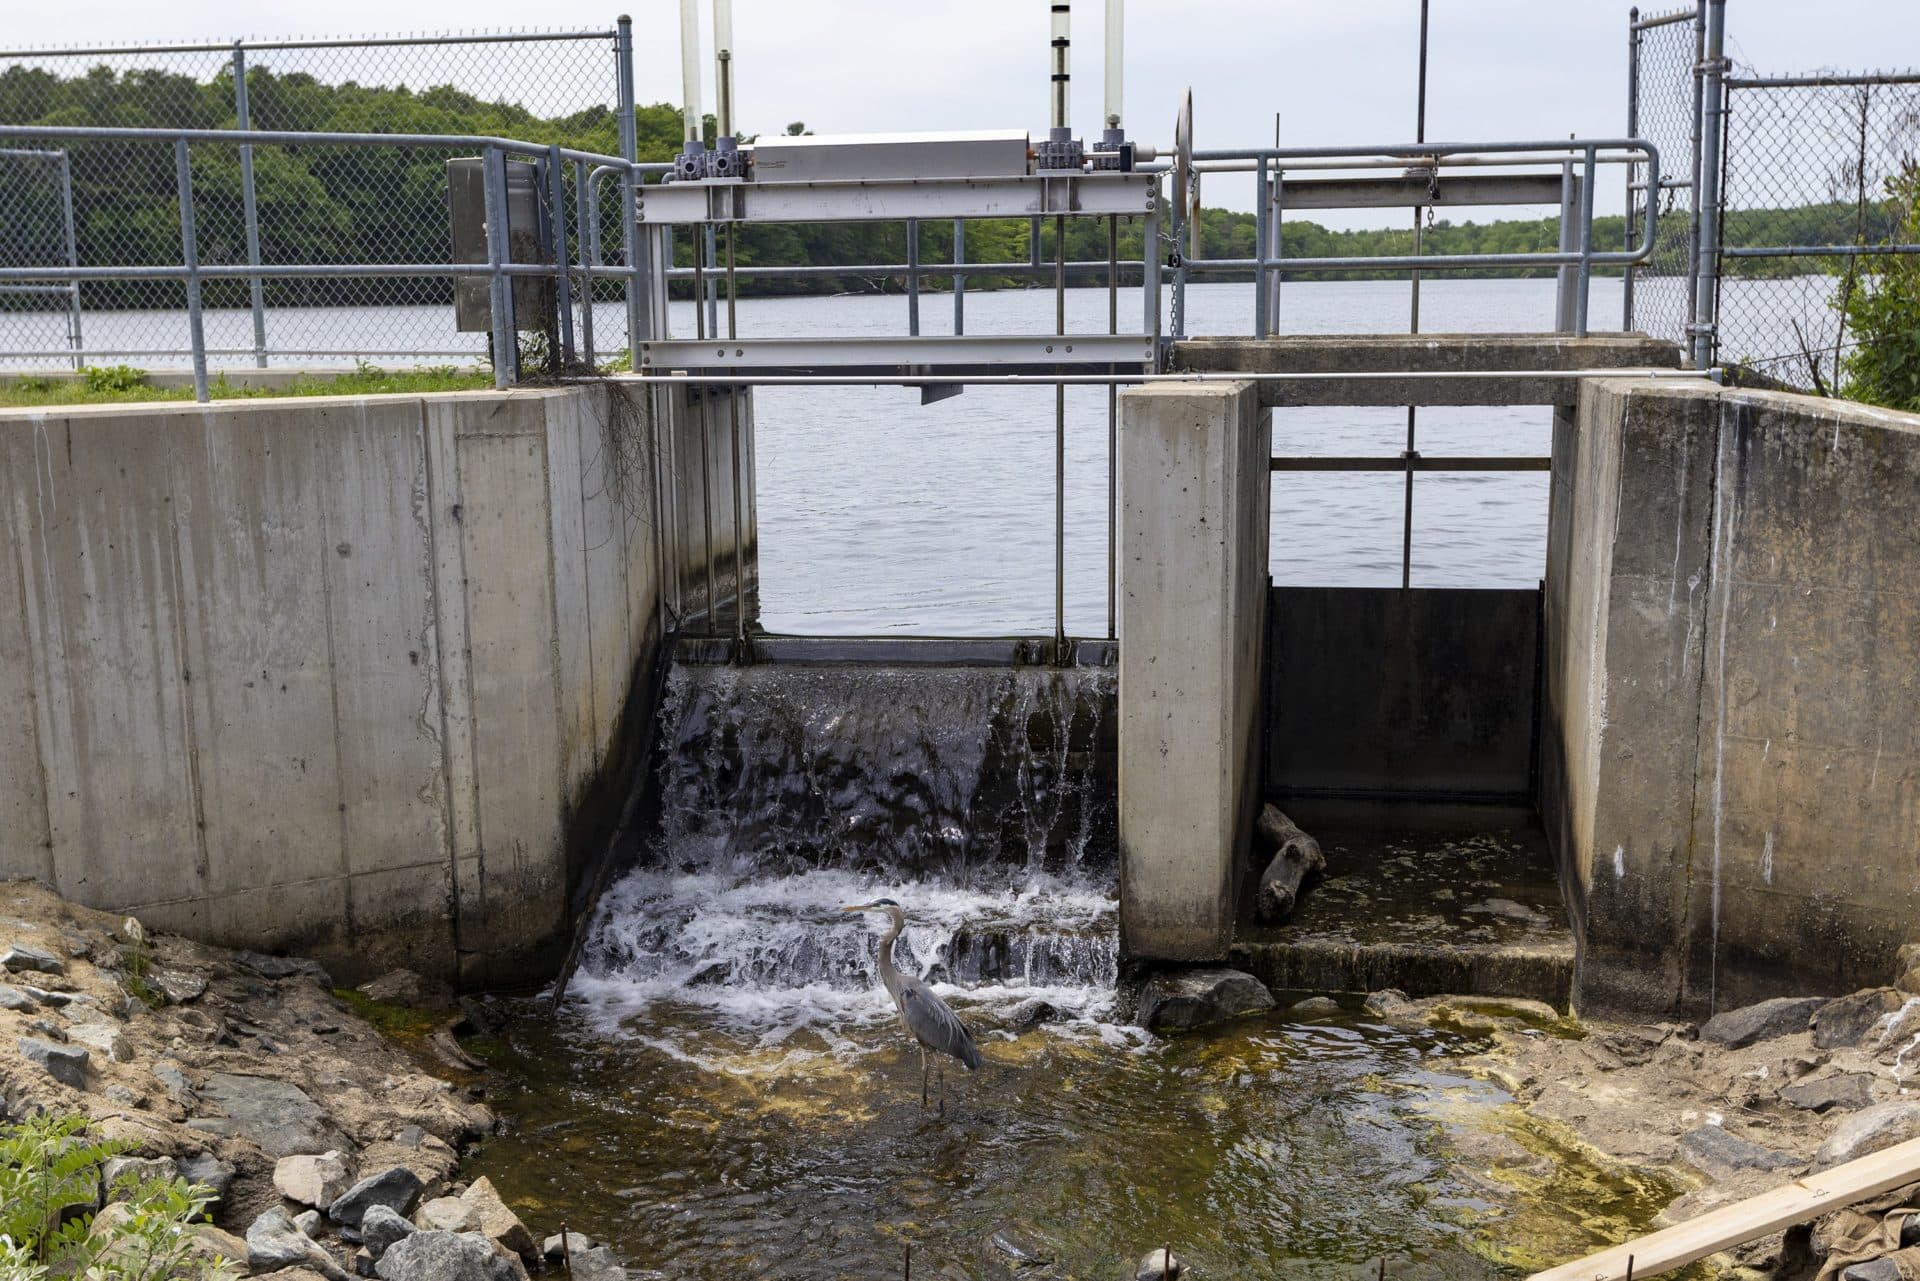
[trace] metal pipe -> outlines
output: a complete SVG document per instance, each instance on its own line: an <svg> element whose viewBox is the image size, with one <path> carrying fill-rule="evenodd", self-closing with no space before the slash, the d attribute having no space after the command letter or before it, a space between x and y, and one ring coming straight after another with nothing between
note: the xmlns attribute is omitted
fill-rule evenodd
<svg viewBox="0 0 1920 1281"><path fill-rule="evenodd" d="M719 263L716 227L710 223L701 224L704 233L696 246L697 252L704 252L705 262L711 273L706 283L704 299L708 320L708 332L717 338L719 331L718 299L720 283L717 274Z"/></svg>
<svg viewBox="0 0 1920 1281"><path fill-rule="evenodd" d="M1056 130L1063 130L1069 127L1070 103L1070 45L1071 5L1065 0L1054 0L1051 4L1051 127Z"/></svg>
<svg viewBox="0 0 1920 1281"><path fill-rule="evenodd" d="M622 14L617 21L615 44L616 75L618 87L618 133L621 156L627 165L622 171L622 197L621 220L623 253L627 272L624 290L626 304L629 354L637 352L641 343L655 336L649 322L648 301L639 273L641 256L636 215L637 183L633 165L637 158L637 130L631 18Z"/></svg>
<svg viewBox="0 0 1920 1281"><path fill-rule="evenodd" d="M705 298L706 294L705 275L703 224L693 226L692 245L694 262L693 273L694 286L692 299L695 322L695 335L697 339L706 339L708 332L705 320ZM634 365L638 366L638 353L636 348Z"/></svg>
<svg viewBox="0 0 1920 1281"><path fill-rule="evenodd" d="M1639 132L1640 56L1642 42L1639 9L1630 7L1627 112L1627 134L1636 136ZM1635 165L1628 168L1623 248L1630 249L1633 244L1636 216L1634 194L1637 178ZM1622 331L1634 331L1635 272L1631 265L1623 269ZM1647 198L1650 204L1656 196L1650 192Z"/></svg>
<svg viewBox="0 0 1920 1281"><path fill-rule="evenodd" d="M385 37L377 39L344 39L259 41L249 42L254 50L282 50L340 48L373 48L460 44L478 44L575 41L609 37L613 33L602 30L570 30L549 32L514 32L466 35L438 35L414 37ZM111 46L110 52L118 55L228 52L232 45L224 43ZM47 49L25 48L0 51L0 59L46 59L62 57L98 57L104 51L97 47Z"/></svg>
<svg viewBox="0 0 1920 1281"><path fill-rule="evenodd" d="M742 645L745 641L745 589L743 491L744 477L739 412L739 398L743 390L737 387L729 390L730 437L734 549L733 570L735 638Z"/></svg>
<svg viewBox="0 0 1920 1281"><path fill-rule="evenodd" d="M1825 257L1869 257L1883 255L1907 255L1920 254L1920 244L1883 244L1879 245L1807 245L1764 247L1729 247L1721 249L1720 256L1725 258Z"/></svg>
<svg viewBox="0 0 1920 1281"><path fill-rule="evenodd" d="M1701 165L1696 179L1699 198L1698 276L1696 282L1693 334L1694 364L1700 368L1709 368L1716 358L1716 317L1721 190L1721 143L1725 109L1723 85L1725 0L1706 0L1705 48L1702 69L1703 125L1701 135Z"/></svg>
<svg viewBox="0 0 1920 1281"><path fill-rule="evenodd" d="M919 224L917 219L906 219L907 275L906 273L909 336L919 336L920 330L919 301Z"/></svg>
<svg viewBox="0 0 1920 1281"><path fill-rule="evenodd" d="M1701 161L1704 91L1702 69L1705 53L1706 0L1697 0L1693 11L1694 57L1690 135L1690 176L1693 196L1687 239L1686 291L1681 305L1684 310L1690 310L1687 300L1696 297L1698 280L1701 206ZM1693 342L1684 342L1682 346L1682 359L1691 363L1694 358ZM1650 211L1657 202L1649 198L1648 205Z"/></svg>
<svg viewBox="0 0 1920 1281"><path fill-rule="evenodd" d="M1265 338L1269 332L1269 317L1266 263L1271 212L1267 193L1269 188L1268 161L1262 158L1256 162L1255 207L1255 228L1254 241L1256 266L1253 332L1255 339Z"/></svg>
<svg viewBox="0 0 1920 1281"><path fill-rule="evenodd" d="M1104 83L1104 126L1108 131L1122 128L1123 105L1124 46L1124 14L1125 0L1106 0L1104 40L1105 52Z"/></svg>
<svg viewBox="0 0 1920 1281"><path fill-rule="evenodd" d="M1055 583L1054 604L1055 626L1055 662L1066 662L1066 639L1064 623L1065 433L1065 384L1055 386ZM1066 335L1065 218L1056 214L1054 222L1056 273L1055 281L1056 303L1056 333ZM1056 5L1056 11L1064 6Z"/></svg>
<svg viewBox="0 0 1920 1281"><path fill-rule="evenodd" d="M1185 384L1244 381L1277 383L1316 380L1349 381L1401 380L1416 375L1416 371L1381 371L1313 372L1207 372L1059 374L940 374L940 381L974 385L1043 386ZM644 373L615 376L614 381L636 381L692 385L807 386L812 385L921 387L928 382L928 374L883 375L862 373L830 375L757 374L730 372L724 374ZM1709 371L1646 367L1545 370L1473 370L1417 371L1423 381L1449 381L1459 379L1514 379L1667 378L1712 379Z"/></svg>
<svg viewBox="0 0 1920 1281"><path fill-rule="evenodd" d="M245 242L249 265L258 266L261 260L259 228L252 145L244 143L239 146L239 159ZM251 126L244 44L237 39L233 46L232 57L237 127L243 131ZM263 281L255 276L249 283L256 368L267 368Z"/></svg>
<svg viewBox="0 0 1920 1281"><path fill-rule="evenodd" d="M76 222L73 197L72 168L70 154L63 149L59 154L64 220L64 239L68 267L78 269ZM70 317L69 328L69 343L76 371L83 368L85 363L82 329L82 303L79 279L74 279L68 284Z"/></svg>
<svg viewBox="0 0 1920 1281"><path fill-rule="evenodd" d="M549 218L554 244L555 257L553 265L557 294L557 306L561 340L561 363L563 368L572 366L578 358L575 340L571 276L568 267L564 187L564 164L556 144L550 147L546 167L550 209Z"/></svg>
<svg viewBox="0 0 1920 1281"><path fill-rule="evenodd" d="M1117 386L1110 384L1107 389L1107 566L1106 583L1107 605L1107 637L1111 640L1117 636ZM1107 220L1109 273L1108 278L1109 334L1118 334L1118 243L1117 216L1109 215ZM1109 0L1109 14L1118 6L1119 0Z"/></svg>
<svg viewBox="0 0 1920 1281"><path fill-rule="evenodd" d="M737 338L736 224L729 222L726 229L726 260L725 264L727 303L727 335L729 339Z"/></svg>
<svg viewBox="0 0 1920 1281"><path fill-rule="evenodd" d="M577 163L574 167L576 243L578 250L582 293L581 322L582 356L587 367L597 367L597 354L594 330L594 310L593 269L600 257L598 234L598 210L595 198L596 189L591 179L589 166Z"/></svg>
<svg viewBox="0 0 1920 1281"><path fill-rule="evenodd" d="M202 303L189 152L187 140L179 139L175 145L177 201L183 260L195 394L196 401L204 403L209 400L207 360L203 322Z"/></svg>
<svg viewBox="0 0 1920 1281"><path fill-rule="evenodd" d="M512 290L503 266L508 258L507 201L503 153L489 146L483 153L483 191L495 387L500 390L508 386L517 378L517 342L512 313Z"/></svg>
<svg viewBox="0 0 1920 1281"><path fill-rule="evenodd" d="M1574 330L1575 336L1583 338L1588 335L1590 290L1593 257L1592 246L1594 216L1596 164L1593 153L1590 148L1587 153L1578 196L1581 205L1578 226L1579 263L1576 276Z"/></svg>
<svg viewBox="0 0 1920 1281"><path fill-rule="evenodd" d="M688 142L698 144L703 140L703 118L701 108L700 62L700 38L697 0L680 0L681 54L683 89L683 138Z"/></svg>
<svg viewBox="0 0 1920 1281"><path fill-rule="evenodd" d="M1562 163L1557 251L1574 253L1577 249L1576 224L1579 208L1575 193L1576 182L1570 160ZM1571 333L1574 327L1573 268L1563 265L1556 269L1555 333Z"/></svg>
<svg viewBox="0 0 1920 1281"><path fill-rule="evenodd" d="M1425 142L1304 147L1272 147L1195 150L1195 161L1230 160L1254 160L1263 155L1272 160L1292 162L1347 157L1395 157L1423 159L1475 154L1544 153L1557 161L1563 153L1580 151L1589 146L1605 151L1651 150L1652 144L1640 137L1476 142Z"/></svg>
<svg viewBox="0 0 1920 1281"><path fill-rule="evenodd" d="M145 142L181 139L190 143L396 147L442 149L492 147L520 155L537 156L546 153L547 145L491 135L465 134L428 134L322 131L156 128L114 126L0 125L0 138L106 140ZM564 157L626 168L629 162L617 157L562 146ZM642 164L631 166L639 172L660 172L663 166Z"/></svg>
<svg viewBox="0 0 1920 1281"><path fill-rule="evenodd" d="M1274 456L1269 461L1269 470L1276 472L1352 472L1397 473L1406 470L1411 462L1403 457L1295 456ZM1551 471L1551 458L1546 456L1421 456L1411 461L1413 470L1428 472L1488 472Z"/></svg>
<svg viewBox="0 0 1920 1281"><path fill-rule="evenodd" d="M731 137L734 131L732 50L731 0L713 0L712 12L713 16L716 73L717 139Z"/></svg>
<svg viewBox="0 0 1920 1281"><path fill-rule="evenodd" d="M953 219L953 260L952 287L954 308L953 333L957 336L964 335L964 304L966 273L958 269L965 263L965 220Z"/></svg>

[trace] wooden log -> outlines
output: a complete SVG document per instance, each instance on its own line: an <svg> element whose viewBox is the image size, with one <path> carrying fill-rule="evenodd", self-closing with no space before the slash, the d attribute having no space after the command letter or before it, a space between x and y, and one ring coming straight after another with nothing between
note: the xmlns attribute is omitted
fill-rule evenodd
<svg viewBox="0 0 1920 1281"><path fill-rule="evenodd" d="M1256 920L1270 924L1283 922L1291 915L1300 893L1309 880L1325 869L1325 859L1318 843L1271 803L1264 806L1255 826L1259 837L1273 851L1272 858L1261 877L1255 905Z"/></svg>
<svg viewBox="0 0 1920 1281"><path fill-rule="evenodd" d="M1769 1191L1587 1257L1534 1274L1528 1281L1623 1281L1629 1273L1636 1278L1653 1276L1902 1186L1920 1178L1920 1139L1913 1139L1836 1167L1802 1177Z"/></svg>

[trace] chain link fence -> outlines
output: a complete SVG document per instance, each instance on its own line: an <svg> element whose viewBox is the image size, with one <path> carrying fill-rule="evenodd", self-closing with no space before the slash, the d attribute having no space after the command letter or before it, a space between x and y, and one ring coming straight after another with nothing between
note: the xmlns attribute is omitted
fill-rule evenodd
<svg viewBox="0 0 1920 1281"><path fill-rule="evenodd" d="M1664 170L1657 191L1647 190L1645 169L1631 169L1626 244L1637 244L1650 202L1658 204L1658 232L1652 258L1626 272L1624 328L1685 344L1692 319L1697 218L1694 177L1698 166L1699 100L1695 69L1700 59L1700 13L1697 7L1640 18L1636 9L1630 21L1629 135L1646 139L1659 148Z"/></svg>
<svg viewBox="0 0 1920 1281"><path fill-rule="evenodd" d="M1920 145L1920 76L1880 74L1769 79L1748 76L1728 78L1717 335L1719 359L1786 385L1825 392L1841 388L1846 355L1853 347L1846 324L1847 305L1895 251L1901 239L1904 204L1898 181L1913 174Z"/></svg>
<svg viewBox="0 0 1920 1281"><path fill-rule="evenodd" d="M65 125L184 129L488 135L631 156L631 54L623 27L607 30L0 51L0 125ZM206 265L451 263L446 161L471 151L295 144L214 145L193 144L192 185L198 257ZM476 363L486 358L486 336L457 333L446 276L271 276L204 281L206 350L218 366L335 365L353 362ZM89 279L70 289L16 284L0 291L0 366L47 367L65 364L181 365L189 359L185 296L178 279ZM150 139L60 141L71 186L73 260L78 266L179 265L183 260L173 146ZM61 204L36 161L0 159L0 267L66 265ZM562 229L575 228L578 200L592 203L591 246L570 246L569 261L624 262L619 180L590 181L567 166ZM624 280L594 277L576 291L575 327L594 329L603 356L628 344ZM7 146L28 152L41 144L13 139Z"/></svg>

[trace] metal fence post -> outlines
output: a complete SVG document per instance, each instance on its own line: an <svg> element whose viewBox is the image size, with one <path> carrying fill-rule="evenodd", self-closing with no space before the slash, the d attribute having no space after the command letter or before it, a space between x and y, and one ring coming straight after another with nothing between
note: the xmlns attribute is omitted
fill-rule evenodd
<svg viewBox="0 0 1920 1281"><path fill-rule="evenodd" d="M191 176L188 143L184 137L175 141L176 179L194 382L196 400L202 403L209 401L208 377Z"/></svg>
<svg viewBox="0 0 1920 1281"><path fill-rule="evenodd" d="M1575 294L1574 332L1576 337L1587 338L1589 327L1589 300L1592 269L1592 242L1597 160L1596 149L1590 145L1585 149L1584 165L1578 195L1580 209L1578 229L1579 260Z"/></svg>
<svg viewBox="0 0 1920 1281"><path fill-rule="evenodd" d="M1268 159L1263 154L1256 161L1255 207L1255 299L1254 338L1265 338L1269 332L1269 316L1266 266L1271 212L1268 197Z"/></svg>
<svg viewBox="0 0 1920 1281"><path fill-rule="evenodd" d="M960 270L965 261L965 221L956 218L953 222L953 261L955 269L953 276L954 309L953 332L956 336L964 335L964 299L966 274Z"/></svg>
<svg viewBox="0 0 1920 1281"><path fill-rule="evenodd" d="M505 389L518 378L517 339L512 307L511 281L501 267L509 260L509 241L507 223L507 201L504 154L498 147L488 146L483 151L483 186L495 383L496 388Z"/></svg>
<svg viewBox="0 0 1920 1281"><path fill-rule="evenodd" d="M65 251L69 268L78 268L77 237L73 193L71 152L64 149L58 152L63 204ZM69 281L69 342L75 370L83 368L85 362L82 332L82 304L79 279Z"/></svg>
<svg viewBox="0 0 1920 1281"><path fill-rule="evenodd" d="M1626 137L1639 138L1639 109L1641 30L1639 26L1639 10L1637 6L1630 9L1627 114ZM1641 166L1630 164L1627 168L1626 204L1623 248L1630 251L1636 242L1635 176ZM1623 269L1622 330L1634 331L1634 266L1628 263ZM1650 202L1658 197L1649 178L1646 197Z"/></svg>
<svg viewBox="0 0 1920 1281"><path fill-rule="evenodd" d="M630 167L622 177L621 224L627 276L625 292L627 304L629 368L639 369L639 346L650 334L641 277L640 250L638 244L636 175ZM615 51L618 92L619 137L620 155L630 166L637 161L636 110L631 16L622 14L617 21Z"/></svg>
<svg viewBox="0 0 1920 1281"><path fill-rule="evenodd" d="M1696 193L1698 224L1693 341L1694 368L1706 369L1715 361L1715 326L1720 244L1720 152L1724 118L1723 60L1725 0L1706 0L1705 46L1701 65L1702 113Z"/></svg>
<svg viewBox="0 0 1920 1281"><path fill-rule="evenodd" d="M919 337L920 329L919 286L919 223L917 219L906 219L906 241L908 324L909 336Z"/></svg>
<svg viewBox="0 0 1920 1281"><path fill-rule="evenodd" d="M1560 221L1557 248L1563 254L1573 253L1576 248L1577 199L1571 159L1562 164L1560 212ZM1555 332L1572 333L1574 326L1573 279L1574 266L1564 263L1556 269Z"/></svg>
<svg viewBox="0 0 1920 1281"><path fill-rule="evenodd" d="M1706 11L1706 0L1696 0L1694 7L1694 55L1691 132L1690 137L1690 194L1692 205L1687 242L1687 266L1686 285L1680 308L1683 337L1690 340L1682 344L1683 357L1691 367L1694 352L1691 331L1692 304L1696 295L1699 265L1700 223L1702 214L1701 185Z"/></svg>
<svg viewBox="0 0 1920 1281"><path fill-rule="evenodd" d="M577 161L574 167L576 212L576 243L580 266L582 295L580 313L582 353L585 364L591 369L597 365L594 337L594 316L593 267L598 261L597 209L593 196L595 189L591 176L591 165Z"/></svg>
<svg viewBox="0 0 1920 1281"><path fill-rule="evenodd" d="M558 143L549 144L547 158L547 180L550 209L549 219L554 245L556 286L561 338L561 361L563 369L573 367L577 358L575 342L570 264L567 249L567 222L565 216L564 175L565 162Z"/></svg>
<svg viewBox="0 0 1920 1281"><path fill-rule="evenodd" d="M252 146L243 142L239 147L239 156L245 240L249 266L258 267L261 263L260 241ZM243 131L251 129L244 42L235 40L232 58L237 128ZM264 315L264 295L262 278L256 275L249 278L250 305L254 339L254 360L257 368L267 367Z"/></svg>

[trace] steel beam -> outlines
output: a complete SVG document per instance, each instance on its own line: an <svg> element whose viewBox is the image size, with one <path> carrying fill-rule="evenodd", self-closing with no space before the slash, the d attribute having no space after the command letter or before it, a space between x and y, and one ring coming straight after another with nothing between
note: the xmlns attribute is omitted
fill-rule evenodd
<svg viewBox="0 0 1920 1281"><path fill-rule="evenodd" d="M640 371L679 370L748 374L773 370L845 369L890 370L915 373L967 368L1150 368L1154 359L1153 341L1145 335L1070 334L1064 335L935 335L916 337L825 337L781 339L677 340L642 342L640 349Z"/></svg>
<svg viewBox="0 0 1920 1281"><path fill-rule="evenodd" d="M707 182L649 184L636 189L636 217L641 224L674 225L722 222L760 222L779 223L1093 215L1140 215L1153 206L1155 175L1139 173L1099 172L990 178L804 182L799 183L716 180Z"/></svg>

